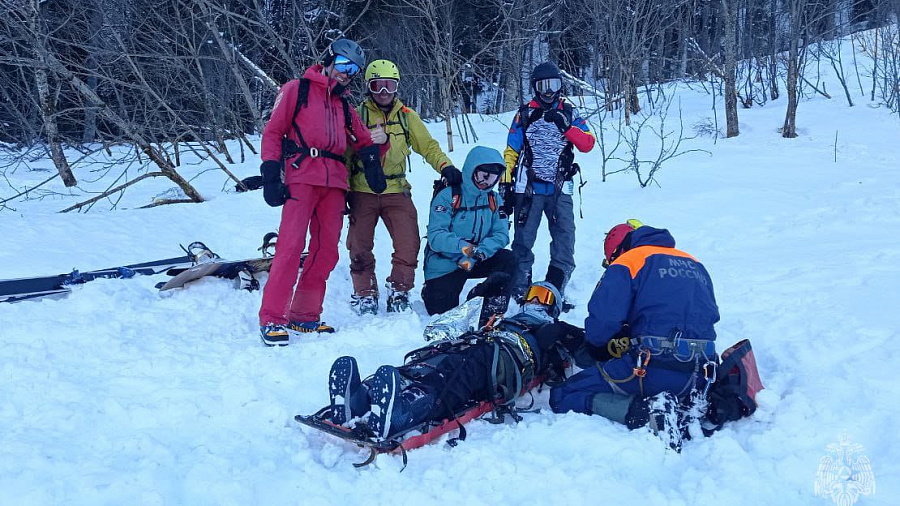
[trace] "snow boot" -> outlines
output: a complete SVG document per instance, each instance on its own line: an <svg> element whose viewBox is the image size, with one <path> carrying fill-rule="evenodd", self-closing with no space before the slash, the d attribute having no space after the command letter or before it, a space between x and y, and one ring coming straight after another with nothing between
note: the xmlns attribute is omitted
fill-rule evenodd
<svg viewBox="0 0 900 506"><path fill-rule="evenodd" d="M353 418L364 414L368 409L366 392L361 386L361 382L356 359L349 356L341 356L333 363L329 376L329 390L330 404L332 416L331 421L336 424L343 425Z"/></svg>
<svg viewBox="0 0 900 506"><path fill-rule="evenodd" d="M671 449L680 453L684 439L690 439L686 422L678 398L670 392L662 392L654 396L647 398L633 397L628 407L625 417L625 424L631 430L644 427L658 437Z"/></svg>
<svg viewBox="0 0 900 506"><path fill-rule="evenodd" d="M368 314L375 315L378 313L378 299L377 295L363 296L355 294L351 296L351 301L350 305L352 310L359 316Z"/></svg>
<svg viewBox="0 0 900 506"><path fill-rule="evenodd" d="M547 273L544 280L554 285L561 294L563 294L568 281L569 276L567 274L564 270L551 264L548 268Z"/></svg>
<svg viewBox="0 0 900 506"><path fill-rule="evenodd" d="M369 394L371 402L371 413L367 422L368 426L378 438L387 438L391 433L392 423L395 419L395 409L400 410L401 377L397 369L392 366L385 365L378 368L369 385Z"/></svg>
<svg viewBox="0 0 900 506"><path fill-rule="evenodd" d="M483 301L481 312L479 316L478 329L482 328L491 321L492 318L504 316L508 307L510 300L510 295L498 295L494 296L485 297Z"/></svg>
<svg viewBox="0 0 900 506"><path fill-rule="evenodd" d="M289 344L289 337L287 329L285 325L269 323L260 327L261 337L264 344L268 346L284 346Z"/></svg>
<svg viewBox="0 0 900 506"><path fill-rule="evenodd" d="M646 400L649 410L648 428L671 449L679 453L681 452L684 436L684 427L677 397L670 392L663 392Z"/></svg>
<svg viewBox="0 0 900 506"><path fill-rule="evenodd" d="M306 321L304 322L290 322L289 329L301 333L334 333L335 329L321 321Z"/></svg>
<svg viewBox="0 0 900 506"><path fill-rule="evenodd" d="M407 291L400 291L392 290L387 300L387 311L395 313L408 311L410 309L409 294Z"/></svg>

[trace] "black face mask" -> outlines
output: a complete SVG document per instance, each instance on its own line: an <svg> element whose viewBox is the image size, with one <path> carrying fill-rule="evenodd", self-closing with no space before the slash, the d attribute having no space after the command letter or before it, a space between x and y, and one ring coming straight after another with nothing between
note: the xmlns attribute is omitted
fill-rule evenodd
<svg viewBox="0 0 900 506"><path fill-rule="evenodd" d="M549 94L544 94L535 92L539 103L546 109L553 105L559 98L560 94L559 92L554 92Z"/></svg>

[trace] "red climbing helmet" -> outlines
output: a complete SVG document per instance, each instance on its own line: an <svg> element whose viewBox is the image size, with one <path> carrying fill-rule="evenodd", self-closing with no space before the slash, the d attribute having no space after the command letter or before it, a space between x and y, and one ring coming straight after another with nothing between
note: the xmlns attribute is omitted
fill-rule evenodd
<svg viewBox="0 0 900 506"><path fill-rule="evenodd" d="M606 267L616 259L623 251L623 244L627 236L633 231L643 225L638 219L630 219L623 223L612 227L606 235L604 242L604 257L603 266Z"/></svg>

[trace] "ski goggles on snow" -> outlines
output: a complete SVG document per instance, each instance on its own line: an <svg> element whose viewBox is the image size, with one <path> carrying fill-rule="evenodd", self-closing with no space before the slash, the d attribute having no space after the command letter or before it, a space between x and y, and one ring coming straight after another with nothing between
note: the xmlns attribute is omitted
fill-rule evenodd
<svg viewBox="0 0 900 506"><path fill-rule="evenodd" d="M547 93L555 93L560 91L562 87L562 80L558 78L549 78L535 81L534 87L537 92L542 94Z"/></svg>
<svg viewBox="0 0 900 506"><path fill-rule="evenodd" d="M361 67L344 56L339 55L335 57L333 64L333 68L337 71L345 74L349 77L353 77L361 71Z"/></svg>
<svg viewBox="0 0 900 506"><path fill-rule="evenodd" d="M397 92L399 82L395 79L383 78L379 78L375 79L368 80L368 90L372 93L380 93L382 92L393 93Z"/></svg>
<svg viewBox="0 0 900 506"><path fill-rule="evenodd" d="M541 285L531 285L526 292L524 299L525 302L530 302L534 300L541 304L549 306L555 305L555 296L549 288Z"/></svg>

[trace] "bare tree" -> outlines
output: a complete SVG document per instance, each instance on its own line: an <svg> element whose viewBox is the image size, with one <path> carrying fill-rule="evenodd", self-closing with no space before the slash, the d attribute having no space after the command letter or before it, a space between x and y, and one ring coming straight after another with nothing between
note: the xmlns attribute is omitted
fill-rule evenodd
<svg viewBox="0 0 900 506"><path fill-rule="evenodd" d="M739 135L739 127L737 107L736 72L736 55L737 43L736 39L738 27L737 16L737 0L721 0L722 11L725 18L724 27L725 36L724 49L724 96L727 130L726 137L731 138Z"/></svg>
<svg viewBox="0 0 900 506"><path fill-rule="evenodd" d="M10 9L9 15L20 15L30 37L35 59L38 64L34 67L35 80L43 121L43 127L50 150L52 160L65 186L70 187L77 185L77 181L69 165L59 139L56 115L55 93L51 94L51 81L47 72L45 59L47 54L46 41L48 37L47 28L41 12L41 0L30 0L21 4L21 10L16 12Z"/></svg>
<svg viewBox="0 0 900 506"><path fill-rule="evenodd" d="M680 105L679 106L679 122L677 130L667 126L668 113L673 101L667 98L664 107L656 114L652 115L644 114L634 125L625 125L621 130L621 136L627 152L626 158L616 158L626 164L626 169L634 172L641 187L646 187L652 183L656 183L656 175L666 162L675 158L694 152L700 152L711 153L700 149L681 149L682 142L692 138L685 138Z"/></svg>

